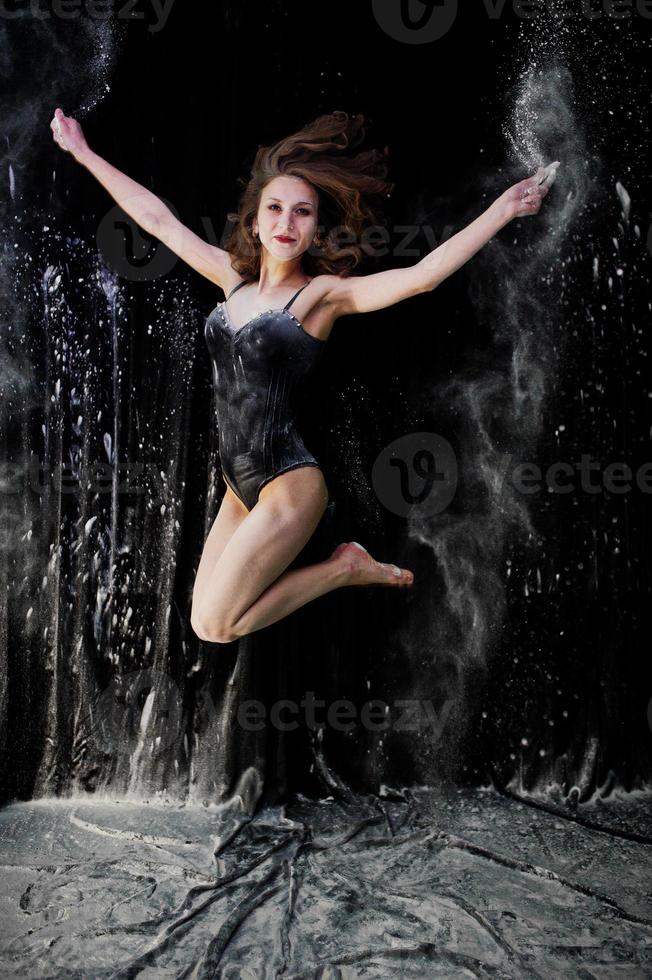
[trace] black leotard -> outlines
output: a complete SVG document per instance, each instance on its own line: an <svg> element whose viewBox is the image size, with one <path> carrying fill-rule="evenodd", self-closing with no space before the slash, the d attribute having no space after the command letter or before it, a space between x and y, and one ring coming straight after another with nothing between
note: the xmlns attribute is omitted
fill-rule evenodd
<svg viewBox="0 0 652 980"><path fill-rule="evenodd" d="M205 327L205 336L213 364L213 381L216 400L220 462L225 481L251 511L263 486L282 473L298 467L321 465L306 448L296 428L293 394L312 370L327 343L307 333L289 308L304 287L300 288L283 309L262 311L236 331L230 326L224 306L234 291L246 283L244 279L208 316Z"/></svg>

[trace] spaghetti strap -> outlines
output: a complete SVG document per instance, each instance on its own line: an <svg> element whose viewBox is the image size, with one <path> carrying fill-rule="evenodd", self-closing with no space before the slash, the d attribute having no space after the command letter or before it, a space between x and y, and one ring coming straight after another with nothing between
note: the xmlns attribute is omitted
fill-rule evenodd
<svg viewBox="0 0 652 980"><path fill-rule="evenodd" d="M226 298L226 302L230 298L233 293L247 282L248 281L243 279L243 280L236 285L231 291Z"/></svg>
<svg viewBox="0 0 652 980"><path fill-rule="evenodd" d="M306 288L306 286L313 280L309 280L309 282L305 284L297 291L284 308L284 310L288 310L291 305L302 290Z"/></svg>

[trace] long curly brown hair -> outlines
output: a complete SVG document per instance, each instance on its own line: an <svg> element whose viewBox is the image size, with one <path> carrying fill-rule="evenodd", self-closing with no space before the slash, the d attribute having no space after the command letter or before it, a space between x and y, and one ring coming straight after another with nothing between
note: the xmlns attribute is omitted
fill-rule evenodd
<svg viewBox="0 0 652 980"><path fill-rule="evenodd" d="M252 235L252 224L258 210L262 191L271 180L280 175L296 176L310 182L318 192L318 245L310 247L303 255L304 271L311 276L324 273L346 276L367 257L361 239L364 229L370 225L385 225L385 219L378 198L390 196L395 184L386 180L388 148L363 150L351 153L364 139L373 122L359 113L351 117L344 111L335 111L317 118L297 132L270 146L261 146L256 153L249 180L241 178L237 182L245 187L239 201L237 213L228 213L229 221L236 223L224 246L232 256L232 267L245 279L255 279L260 275L262 243Z"/></svg>

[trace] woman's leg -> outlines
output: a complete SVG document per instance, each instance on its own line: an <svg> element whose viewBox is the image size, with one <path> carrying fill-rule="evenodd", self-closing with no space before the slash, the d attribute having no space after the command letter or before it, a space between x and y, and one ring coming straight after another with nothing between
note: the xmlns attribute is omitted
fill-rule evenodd
<svg viewBox="0 0 652 980"><path fill-rule="evenodd" d="M205 593L210 581L212 572L226 545L233 534L249 513L246 507L228 485L212 526L204 544L203 549L193 587L192 598L191 623L193 629L198 610L202 605Z"/></svg>
<svg viewBox="0 0 652 980"><path fill-rule="evenodd" d="M282 574L313 534L326 508L328 497L323 475L317 467L302 467L279 476L263 489L256 505L237 528L224 548L205 585L192 629L204 640L226 643L277 621L311 600L341 586L374 584L411 585L412 573L405 571L396 574L396 566L378 563L363 549L351 543L338 546L330 559Z"/></svg>

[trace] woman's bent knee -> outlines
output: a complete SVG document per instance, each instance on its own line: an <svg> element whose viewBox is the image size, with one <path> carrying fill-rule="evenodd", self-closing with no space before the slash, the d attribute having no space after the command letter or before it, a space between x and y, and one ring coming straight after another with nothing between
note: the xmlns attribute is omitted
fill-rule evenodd
<svg viewBox="0 0 652 980"><path fill-rule="evenodd" d="M206 642L222 644L230 643L239 638L239 636L232 628L222 627L212 624L208 624L195 620L191 619L191 626L195 634L201 641Z"/></svg>
<svg viewBox="0 0 652 980"><path fill-rule="evenodd" d="M238 638L233 629L230 625L214 620L212 621L206 618L204 611L199 606L192 609L190 619L191 627L196 636L201 640L205 642L218 643L229 643Z"/></svg>

